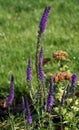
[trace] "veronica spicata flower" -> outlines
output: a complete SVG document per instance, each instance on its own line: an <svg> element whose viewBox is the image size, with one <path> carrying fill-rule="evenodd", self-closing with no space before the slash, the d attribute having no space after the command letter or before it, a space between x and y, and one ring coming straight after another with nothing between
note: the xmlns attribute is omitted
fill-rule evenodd
<svg viewBox="0 0 79 130"><path fill-rule="evenodd" d="M10 88L10 92L6 100L6 106L10 106L8 105L12 104L14 97L14 76L12 74L11 79Z"/></svg>
<svg viewBox="0 0 79 130"><path fill-rule="evenodd" d="M47 111L50 111L52 107L54 100L53 95L49 93L47 101Z"/></svg>
<svg viewBox="0 0 79 130"><path fill-rule="evenodd" d="M39 25L39 30L40 28L39 32L43 33L45 31L46 25L48 18L49 13L51 8L49 5L48 7L46 7L43 14Z"/></svg>
<svg viewBox="0 0 79 130"><path fill-rule="evenodd" d="M75 74L72 75L72 80L71 85L74 86L76 85L77 79L77 75Z"/></svg>
<svg viewBox="0 0 79 130"><path fill-rule="evenodd" d="M27 74L27 79L26 77L27 81L31 81L32 79L32 70L31 63L31 59L29 57L28 61Z"/></svg>
<svg viewBox="0 0 79 130"><path fill-rule="evenodd" d="M30 124L32 124L32 117L30 112L30 108L29 103L27 97L25 100L25 104L26 116L27 122Z"/></svg>
<svg viewBox="0 0 79 130"><path fill-rule="evenodd" d="M50 111L52 107L54 100L54 91L53 80L51 76L50 81L50 88L47 100L47 111Z"/></svg>

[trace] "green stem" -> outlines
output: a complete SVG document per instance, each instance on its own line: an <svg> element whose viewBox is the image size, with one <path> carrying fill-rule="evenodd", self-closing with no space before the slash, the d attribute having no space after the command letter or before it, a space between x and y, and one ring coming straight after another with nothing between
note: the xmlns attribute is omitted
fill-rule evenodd
<svg viewBox="0 0 79 130"><path fill-rule="evenodd" d="M36 64L35 62L37 76L37 80L39 83L39 77L38 70L39 72L38 67L39 57L39 53L41 45L41 40L42 36L41 38L42 35L40 31L38 34L37 46L36 49Z"/></svg>
<svg viewBox="0 0 79 130"><path fill-rule="evenodd" d="M73 116L74 114L73 119L73 129L76 130L76 125L75 114L75 110L73 108ZM75 106L75 90L74 90L73 95L73 106ZM74 89L75 89L76 88L72 88Z"/></svg>
<svg viewBox="0 0 79 130"><path fill-rule="evenodd" d="M49 113L49 130L51 130L51 124L50 115L50 111Z"/></svg>
<svg viewBox="0 0 79 130"><path fill-rule="evenodd" d="M60 124L61 130L63 130L63 123L62 112L62 108L61 105L59 109L60 115Z"/></svg>

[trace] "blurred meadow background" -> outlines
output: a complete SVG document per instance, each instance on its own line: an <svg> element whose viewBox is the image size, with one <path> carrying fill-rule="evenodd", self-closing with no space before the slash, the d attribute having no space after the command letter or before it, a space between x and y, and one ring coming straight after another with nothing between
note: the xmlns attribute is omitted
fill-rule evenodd
<svg viewBox="0 0 79 130"><path fill-rule="evenodd" d="M46 66L46 71L50 72L53 74L55 73L57 69L57 65L54 59L53 58L53 53L58 50L61 50L66 51L69 55L69 62L67 63L71 72L73 73L77 73L79 76L79 0L28 0L0 0L0 98L5 98L9 89L10 79L11 74L14 74L15 80L15 93L17 93L17 96L25 90L26 82L26 76L27 60L29 56L33 59L32 60L33 73L35 73L35 56L36 52L37 34L40 20L43 12L46 6L51 6L52 8L49 17L46 30L43 37L42 42L44 49L44 57L48 57L52 59L51 60ZM33 83L35 86L35 82L33 79Z"/></svg>

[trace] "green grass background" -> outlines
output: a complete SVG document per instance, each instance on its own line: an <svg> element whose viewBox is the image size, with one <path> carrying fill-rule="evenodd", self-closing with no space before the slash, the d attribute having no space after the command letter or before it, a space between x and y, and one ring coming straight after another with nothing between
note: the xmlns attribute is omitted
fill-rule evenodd
<svg viewBox="0 0 79 130"><path fill-rule="evenodd" d="M46 6L51 5L52 7L49 17L46 30L44 34L44 36L42 42L44 49L44 55L45 57L49 57L52 59L50 63L47 66L49 72L50 70L52 74L56 71L57 67L56 63L54 63L54 59L52 57L53 52L57 50L63 50L68 52L70 61L68 64L72 73L77 73L79 76L79 0L0 0L0 97L6 97L7 93L9 89L10 78L11 74L14 74L15 80L15 90L18 96L18 91L22 93L24 91L26 84L26 76L27 60L30 55L32 59L33 73L35 73L35 54L36 50L37 34L39 24L43 11ZM33 83L35 86L35 79L33 79Z"/></svg>

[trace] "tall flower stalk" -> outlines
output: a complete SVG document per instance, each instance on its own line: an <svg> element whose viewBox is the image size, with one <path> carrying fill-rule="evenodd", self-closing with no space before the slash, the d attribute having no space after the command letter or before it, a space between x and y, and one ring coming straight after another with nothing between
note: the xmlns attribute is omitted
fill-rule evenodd
<svg viewBox="0 0 79 130"><path fill-rule="evenodd" d="M6 100L6 105L7 107L12 104L14 97L14 76L12 74L11 78L10 87L10 91L8 96Z"/></svg>
<svg viewBox="0 0 79 130"><path fill-rule="evenodd" d="M43 84L44 78L44 72L42 68L42 61L43 63L42 54L43 51L42 48L40 52L41 44L42 34L43 34L46 28L46 24L47 24L48 17L51 7L49 6L47 7L46 7L43 13L42 17L40 21L38 32L37 42L36 53L36 63L35 61L36 71L38 84L38 88L39 94L41 97L41 99L40 99L42 103L42 105L40 106L44 107L42 106L43 104L43 99L42 95L44 88L42 90L42 86L43 87L45 87L43 86L45 85L41 86L41 91L40 89L40 80ZM41 105L39 104L40 102L38 98L38 100L38 104Z"/></svg>
<svg viewBox="0 0 79 130"><path fill-rule="evenodd" d="M37 77L37 81L39 77L37 76L39 75L38 72L38 67L39 57L39 53L41 45L41 41L42 35L44 32L45 31L48 18L49 13L51 8L50 6L46 7L43 13L42 17L40 21L38 33L38 37L36 51L36 67Z"/></svg>
<svg viewBox="0 0 79 130"><path fill-rule="evenodd" d="M39 54L38 68L38 90L37 95L39 95L37 98L38 102L39 110L43 116L43 111L45 99L45 89L44 80L44 76L43 63L43 48L41 47Z"/></svg>

